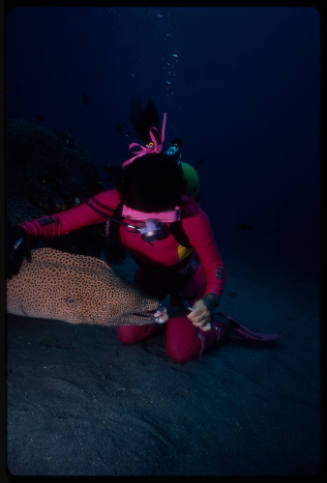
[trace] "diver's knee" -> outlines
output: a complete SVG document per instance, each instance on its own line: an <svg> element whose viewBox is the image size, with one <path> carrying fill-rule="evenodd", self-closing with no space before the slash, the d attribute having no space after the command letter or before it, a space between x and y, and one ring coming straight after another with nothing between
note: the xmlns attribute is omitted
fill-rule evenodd
<svg viewBox="0 0 327 483"><path fill-rule="evenodd" d="M194 359L195 356L189 351L175 351L175 350L171 348L167 349L167 353L170 359L176 363L180 363L180 364L188 362L193 359Z"/></svg>
<svg viewBox="0 0 327 483"><path fill-rule="evenodd" d="M117 328L117 334L120 341L124 344L133 344L137 342L138 340L137 334L133 326L121 326Z"/></svg>
<svg viewBox="0 0 327 483"><path fill-rule="evenodd" d="M133 344L146 338L150 336L154 333L157 324L148 324L150 325L134 326L121 326L117 328L118 337L121 342L125 344Z"/></svg>
<svg viewBox="0 0 327 483"><path fill-rule="evenodd" d="M174 362L181 363L187 362L195 358L197 354L198 345L195 336L196 330L190 321L186 316L169 319L166 335L166 350L168 355Z"/></svg>

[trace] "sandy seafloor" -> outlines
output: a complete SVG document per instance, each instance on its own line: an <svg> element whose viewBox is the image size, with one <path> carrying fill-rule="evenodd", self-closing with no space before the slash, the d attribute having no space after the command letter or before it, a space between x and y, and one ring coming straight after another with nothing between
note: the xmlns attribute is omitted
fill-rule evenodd
<svg viewBox="0 0 327 483"><path fill-rule="evenodd" d="M59 321L24 318L11 315L7 317L8 348L7 385L8 389L7 448L9 472L15 475L310 475L320 470L320 353L319 284L317 279L274 261L268 269L260 263L242 263L235 257L226 261L227 276L221 309L252 329L279 333L282 339L273 346L256 348L227 344L204 356L202 361L195 360L183 365L172 362L166 355L164 333L132 346L124 346L119 342L114 328L70 325ZM128 259L119 270L130 278L135 266Z"/></svg>

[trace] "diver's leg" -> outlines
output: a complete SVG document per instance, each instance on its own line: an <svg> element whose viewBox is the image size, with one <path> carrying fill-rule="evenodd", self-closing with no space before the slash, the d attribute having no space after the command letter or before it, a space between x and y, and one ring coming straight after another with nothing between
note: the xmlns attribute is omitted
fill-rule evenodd
<svg viewBox="0 0 327 483"><path fill-rule="evenodd" d="M117 329L117 333L120 341L125 344L132 344L136 343L153 335L158 332L158 331L161 326L158 324L148 324L150 325L138 326L119 326Z"/></svg>
<svg viewBox="0 0 327 483"><path fill-rule="evenodd" d="M222 337L224 327L222 323L218 323L212 324L212 329L208 331L204 331L194 326L185 314L181 316L172 318L167 322L166 341L166 345L167 353L172 360L180 363L189 361L197 357L201 357L203 352L207 351L215 346ZM205 291L206 283L204 270L202 265L199 266L195 273L184 285L180 291L178 296L172 297L172 303L179 304L181 300L186 298L191 306L194 302L202 297Z"/></svg>
<svg viewBox="0 0 327 483"><path fill-rule="evenodd" d="M137 342L147 338L157 333L163 329L163 325L159 324L149 324L138 326L124 325L117 327L117 333L120 341L125 344L133 344ZM160 289L157 288L157 284L152 281L148 279L140 268L136 272L134 279L133 284L143 292L148 295L155 296L162 298L163 294L162 294Z"/></svg>
<svg viewBox="0 0 327 483"><path fill-rule="evenodd" d="M166 337L166 348L168 356L175 362L183 363L202 356L202 353L217 345L218 340L220 340L222 333L217 331L217 326L208 331L204 331L194 326L185 314L184 316L175 317L170 319L167 324Z"/></svg>

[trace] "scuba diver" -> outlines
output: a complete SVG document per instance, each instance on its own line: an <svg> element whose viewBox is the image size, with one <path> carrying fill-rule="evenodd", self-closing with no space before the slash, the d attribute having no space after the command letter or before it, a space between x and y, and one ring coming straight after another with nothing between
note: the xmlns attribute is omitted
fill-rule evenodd
<svg viewBox="0 0 327 483"><path fill-rule="evenodd" d="M169 295L171 306L181 309L177 314L166 312L160 324L137 326L122 325L117 328L118 337L123 344L133 344L149 337L166 327L166 347L168 356L176 362L185 362L202 356L203 352L215 347L223 340L248 341L264 341L275 340L270 336L252 332L229 317L215 312L220 303L225 281L225 266L215 240L209 218L199 205L199 181L197 173L191 165L181 160L182 141L176 137L165 151L164 147L167 113L163 115L161 130L158 129L158 112L151 100L144 109L139 105L130 118L134 126L136 134L145 144L132 143L128 146L133 156L123 162L114 188L97 194L79 205L70 209L23 223L12 228L8 233L9 247L7 277L16 273L33 240L57 237L86 226L106 222L109 226L109 240L114 241L117 252L117 259L121 259L126 250L139 265L134 277L134 285L146 294L154 296L163 301Z"/></svg>

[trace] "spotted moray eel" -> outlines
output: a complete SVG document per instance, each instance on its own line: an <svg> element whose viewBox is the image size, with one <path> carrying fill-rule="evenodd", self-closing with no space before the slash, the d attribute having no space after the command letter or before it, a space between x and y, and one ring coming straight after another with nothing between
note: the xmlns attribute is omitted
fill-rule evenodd
<svg viewBox="0 0 327 483"><path fill-rule="evenodd" d="M112 268L103 261L89 256L72 254L49 248L39 248L31 252L31 261L24 260L18 274L7 280L7 313L45 319L57 319L74 324L92 324L109 326L128 325L142 325L154 323L154 314L159 306L159 300L146 296L133 286L116 275Z"/></svg>

